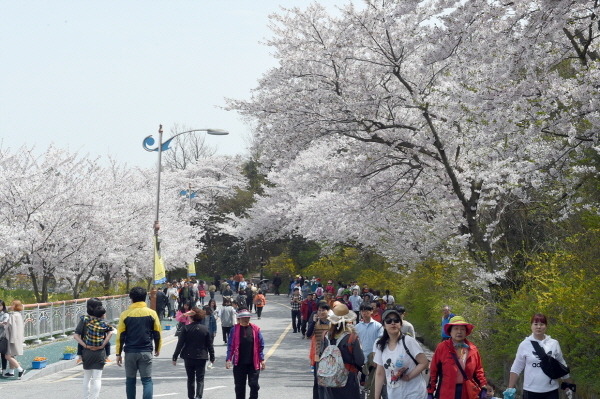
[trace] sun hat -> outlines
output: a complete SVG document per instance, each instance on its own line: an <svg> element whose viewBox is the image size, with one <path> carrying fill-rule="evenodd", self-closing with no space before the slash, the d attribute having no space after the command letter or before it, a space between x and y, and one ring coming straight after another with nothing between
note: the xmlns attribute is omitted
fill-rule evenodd
<svg viewBox="0 0 600 399"><path fill-rule="evenodd" d="M339 303L333 307L328 316L329 321L334 324L347 323L351 323L355 321L357 316L355 312L349 310L347 306L343 304Z"/></svg>
<svg viewBox="0 0 600 399"><path fill-rule="evenodd" d="M237 312L237 316L238 318L247 317L252 317L252 314L247 310L249 309L241 309Z"/></svg>
<svg viewBox="0 0 600 399"><path fill-rule="evenodd" d="M470 335L474 327L475 326L465 321L464 317L460 316L455 316L450 319L450 320L444 327L444 331L449 337L452 326L465 326L466 328L466 336Z"/></svg>

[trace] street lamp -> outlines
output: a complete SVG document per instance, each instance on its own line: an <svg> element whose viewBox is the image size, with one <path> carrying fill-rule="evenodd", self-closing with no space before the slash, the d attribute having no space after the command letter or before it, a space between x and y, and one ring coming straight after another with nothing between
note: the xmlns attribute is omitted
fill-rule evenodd
<svg viewBox="0 0 600 399"><path fill-rule="evenodd" d="M159 245L158 232L160 228L159 221L160 187L161 177L161 170L162 152L168 150L171 142L174 138L183 134L203 131L210 135L216 135L220 136L229 134L229 132L221 129L212 129L208 128L202 129L195 129L182 132L176 134L164 142L162 141L163 133L163 127L160 123L158 132L159 134L158 143L156 148L149 148L155 144L155 141L151 134L143 140L143 148L148 152L158 151L157 176L156 209L155 214L154 231L155 251L159 251ZM151 307L156 310L156 292L154 288L151 293ZM155 255L154 258L153 279L155 278L157 266L157 258ZM165 282L163 281L158 282L154 280L154 284Z"/></svg>

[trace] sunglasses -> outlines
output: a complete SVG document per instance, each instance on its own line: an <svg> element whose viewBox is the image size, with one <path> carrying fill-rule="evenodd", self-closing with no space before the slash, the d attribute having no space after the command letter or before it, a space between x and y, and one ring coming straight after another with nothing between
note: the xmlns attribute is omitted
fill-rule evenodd
<svg viewBox="0 0 600 399"><path fill-rule="evenodd" d="M400 319L396 318L387 318L389 319L385 319L385 323L388 324L396 323L396 324L400 323Z"/></svg>

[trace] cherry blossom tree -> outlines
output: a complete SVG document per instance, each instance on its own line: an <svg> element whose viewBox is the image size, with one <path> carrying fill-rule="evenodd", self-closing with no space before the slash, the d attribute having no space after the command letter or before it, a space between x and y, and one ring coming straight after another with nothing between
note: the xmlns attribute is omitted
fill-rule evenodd
<svg viewBox="0 0 600 399"><path fill-rule="evenodd" d="M544 0L503 4L495 1L367 1L367 8L359 10L349 5L333 18L318 4L272 16L274 37L268 41L280 65L265 74L250 101L229 101L230 108L255 121L257 145L269 180L275 183L257 203L250 220L238 220L240 234L248 236L275 231L277 235L295 233L329 243L348 242L372 247L400 264L408 264L443 253L447 258L465 260L460 251L465 248L487 282L502 275L495 243L503 233L497 227L505 208L513 202L527 203L535 190L542 190L551 180L555 199L571 197L581 174L593 171L587 166L572 167L588 148L598 150L597 1L563 2Z"/></svg>

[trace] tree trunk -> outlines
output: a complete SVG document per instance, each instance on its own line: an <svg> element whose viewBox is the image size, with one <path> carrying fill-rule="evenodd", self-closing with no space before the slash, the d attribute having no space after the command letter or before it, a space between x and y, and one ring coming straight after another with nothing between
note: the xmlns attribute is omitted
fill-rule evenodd
<svg viewBox="0 0 600 399"><path fill-rule="evenodd" d="M105 272L104 274L103 272L103 284L104 294L109 296L111 284L112 281L111 276L109 272Z"/></svg>
<svg viewBox="0 0 600 399"><path fill-rule="evenodd" d="M38 303L42 302L37 281L36 276L32 267L28 267L30 277L32 282L33 290L36 300Z"/></svg>

